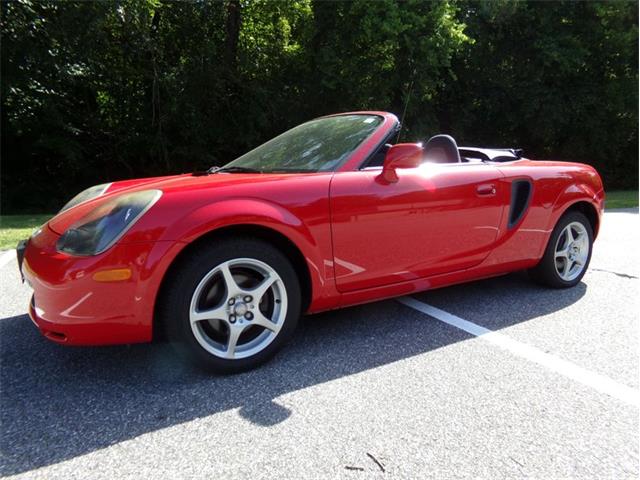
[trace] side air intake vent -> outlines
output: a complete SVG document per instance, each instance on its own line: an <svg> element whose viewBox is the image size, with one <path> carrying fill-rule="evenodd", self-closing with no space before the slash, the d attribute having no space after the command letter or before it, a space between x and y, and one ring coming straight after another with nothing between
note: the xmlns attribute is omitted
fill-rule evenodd
<svg viewBox="0 0 640 480"><path fill-rule="evenodd" d="M530 180L517 180L512 183L511 194L511 198L508 228L513 228L523 217L529 205L532 192L532 185Z"/></svg>

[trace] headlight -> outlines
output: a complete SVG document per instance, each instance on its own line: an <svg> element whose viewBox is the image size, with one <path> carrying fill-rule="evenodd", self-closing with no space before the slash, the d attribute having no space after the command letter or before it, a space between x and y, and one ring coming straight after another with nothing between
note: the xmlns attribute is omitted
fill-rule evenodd
<svg viewBox="0 0 640 480"><path fill-rule="evenodd" d="M59 213L63 212L81 203L92 199L101 196L109 187L112 183L106 183L87 188L75 196L68 202L63 206Z"/></svg>
<svg viewBox="0 0 640 480"><path fill-rule="evenodd" d="M104 252L126 233L143 214L159 199L162 194L161 190L147 190L128 194L123 194L112 199L97 207L71 226L59 239L56 245L58 251L81 256L94 255Z"/></svg>

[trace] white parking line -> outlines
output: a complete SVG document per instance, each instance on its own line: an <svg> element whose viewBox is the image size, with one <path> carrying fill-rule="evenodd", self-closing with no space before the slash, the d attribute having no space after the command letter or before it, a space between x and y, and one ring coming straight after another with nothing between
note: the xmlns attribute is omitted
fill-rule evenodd
<svg viewBox="0 0 640 480"><path fill-rule="evenodd" d="M635 406L640 406L640 391L636 390L597 373L585 369L579 366L526 344L519 342L508 337L456 316L410 297L402 297L397 300L404 305L434 318L511 352L513 354L534 362L562 375L610 396Z"/></svg>
<svg viewBox="0 0 640 480"><path fill-rule="evenodd" d="M16 254L15 250L9 250L0 254L0 268L9 263L12 259L16 258Z"/></svg>

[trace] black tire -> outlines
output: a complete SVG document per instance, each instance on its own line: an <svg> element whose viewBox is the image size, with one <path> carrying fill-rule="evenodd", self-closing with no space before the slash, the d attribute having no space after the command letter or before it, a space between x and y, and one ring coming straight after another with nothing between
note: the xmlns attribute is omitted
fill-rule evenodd
<svg viewBox="0 0 640 480"><path fill-rule="evenodd" d="M588 268L592 254L593 244L593 231L590 222L584 214L578 211L569 211L562 216L556 225L551 235L542 258L537 266L529 270L530 277L539 284L553 288L569 288L578 284L582 279ZM578 276L568 281L562 278L559 273L556 266L555 250L559 239L566 227L575 222L580 223L586 231L588 236L588 253L586 261L581 271Z"/></svg>
<svg viewBox="0 0 640 480"><path fill-rule="evenodd" d="M270 244L258 239L241 237L222 239L202 246L188 255L172 272L166 287L162 290L164 297L159 305L159 319L164 327L168 341L175 346L178 352L192 361L198 366L212 372L223 374L237 373L257 367L271 358L292 336L301 313L301 294L299 280L295 270L282 252ZM272 341L264 349L249 357L233 359L222 358L206 350L198 341L191 326L190 319L191 300L201 282L213 269L227 261L241 258L259 260L276 271L283 283L286 294L286 311L282 325ZM227 321L225 328L231 328Z"/></svg>

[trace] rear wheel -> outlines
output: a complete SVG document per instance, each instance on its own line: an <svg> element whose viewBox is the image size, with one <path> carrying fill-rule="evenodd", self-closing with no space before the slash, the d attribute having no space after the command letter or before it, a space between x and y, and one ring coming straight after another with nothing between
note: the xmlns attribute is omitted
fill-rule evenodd
<svg viewBox="0 0 640 480"><path fill-rule="evenodd" d="M542 259L538 265L529 271L532 278L542 284L556 288L566 288L574 286L579 283L586 272L591 258L593 239L593 232L590 223L583 213L575 211L571 211L562 216L553 231Z"/></svg>
<svg viewBox="0 0 640 480"><path fill-rule="evenodd" d="M193 253L175 272L168 287L162 313L169 340L200 366L219 373L233 373L254 368L272 357L290 338L297 324L301 306L299 282L295 271L285 256L271 245L263 241L246 238L223 240L207 246Z"/></svg>

